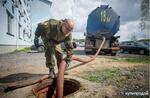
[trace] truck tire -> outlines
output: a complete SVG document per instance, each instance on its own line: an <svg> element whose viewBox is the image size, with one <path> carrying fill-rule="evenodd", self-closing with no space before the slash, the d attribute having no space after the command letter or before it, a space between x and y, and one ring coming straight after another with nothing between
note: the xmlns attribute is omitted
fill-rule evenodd
<svg viewBox="0 0 150 98"><path fill-rule="evenodd" d="M120 52L120 53L124 53L124 51L121 47Z"/></svg>
<svg viewBox="0 0 150 98"><path fill-rule="evenodd" d="M89 51L85 51L86 56L87 55L90 55L92 53Z"/></svg>
<svg viewBox="0 0 150 98"><path fill-rule="evenodd" d="M116 53L111 53L111 56L116 56Z"/></svg>
<svg viewBox="0 0 150 98"><path fill-rule="evenodd" d="M139 53L141 55L145 54L145 51L144 50L140 50Z"/></svg>

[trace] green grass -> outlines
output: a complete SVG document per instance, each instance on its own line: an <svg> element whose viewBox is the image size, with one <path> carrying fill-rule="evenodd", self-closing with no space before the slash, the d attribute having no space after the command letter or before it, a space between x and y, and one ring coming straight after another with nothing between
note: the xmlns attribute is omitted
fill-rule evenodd
<svg viewBox="0 0 150 98"><path fill-rule="evenodd" d="M135 87L135 86L144 90L147 90L148 89L147 85L149 82L148 83L149 77L149 73L148 66L135 66L137 67L125 68L114 68L116 67L112 68L98 69L91 71L87 71L83 72L78 75L79 77L93 82L101 83L105 85L112 85L117 87L121 89L138 89L136 88Z"/></svg>
<svg viewBox="0 0 150 98"><path fill-rule="evenodd" d="M130 56L128 57L120 57L110 58L114 61L123 62L138 63L144 63L148 64L150 60L149 57L150 56Z"/></svg>
<svg viewBox="0 0 150 98"><path fill-rule="evenodd" d="M114 68L112 68L110 69L97 70L93 71L88 71L84 73L80 76L78 77L80 77L87 80L94 82L101 83L105 83L109 85L110 84L117 85L119 87L123 87L125 83L125 77L121 77L121 73L120 69Z"/></svg>
<svg viewBox="0 0 150 98"><path fill-rule="evenodd" d="M17 49L12 52L12 53L19 52L27 52L31 50L30 47L28 47L21 49Z"/></svg>

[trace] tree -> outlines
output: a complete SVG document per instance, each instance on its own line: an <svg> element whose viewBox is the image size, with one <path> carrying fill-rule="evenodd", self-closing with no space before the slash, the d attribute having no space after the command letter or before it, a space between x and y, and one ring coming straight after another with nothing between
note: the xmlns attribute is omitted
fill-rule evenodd
<svg viewBox="0 0 150 98"><path fill-rule="evenodd" d="M150 3L149 5L150 1L150 0L142 0L141 5L141 19L140 26L141 30L143 33L143 37L145 38L149 38L150 36Z"/></svg>
<svg viewBox="0 0 150 98"><path fill-rule="evenodd" d="M132 34L131 32L131 41L136 42L137 41L137 37L134 31Z"/></svg>

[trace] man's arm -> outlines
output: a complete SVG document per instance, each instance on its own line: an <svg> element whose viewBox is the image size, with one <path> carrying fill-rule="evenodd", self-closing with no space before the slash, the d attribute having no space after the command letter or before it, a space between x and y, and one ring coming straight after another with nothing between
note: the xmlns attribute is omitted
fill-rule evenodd
<svg viewBox="0 0 150 98"><path fill-rule="evenodd" d="M66 48L67 58L66 56L66 61L70 62L71 60L71 58L73 54L73 50L72 37L71 32L65 39L64 43Z"/></svg>
<svg viewBox="0 0 150 98"><path fill-rule="evenodd" d="M39 38L41 35L41 27L42 29L41 24L38 24L38 25L35 32L34 44L37 48L39 45Z"/></svg>

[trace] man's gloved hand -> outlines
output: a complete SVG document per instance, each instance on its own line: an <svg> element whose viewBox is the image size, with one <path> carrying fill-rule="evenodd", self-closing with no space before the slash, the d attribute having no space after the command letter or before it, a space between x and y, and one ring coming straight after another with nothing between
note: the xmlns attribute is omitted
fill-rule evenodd
<svg viewBox="0 0 150 98"><path fill-rule="evenodd" d="M67 67L69 67L70 66L72 61L70 60L72 59L66 58L65 57L66 64L67 62Z"/></svg>

